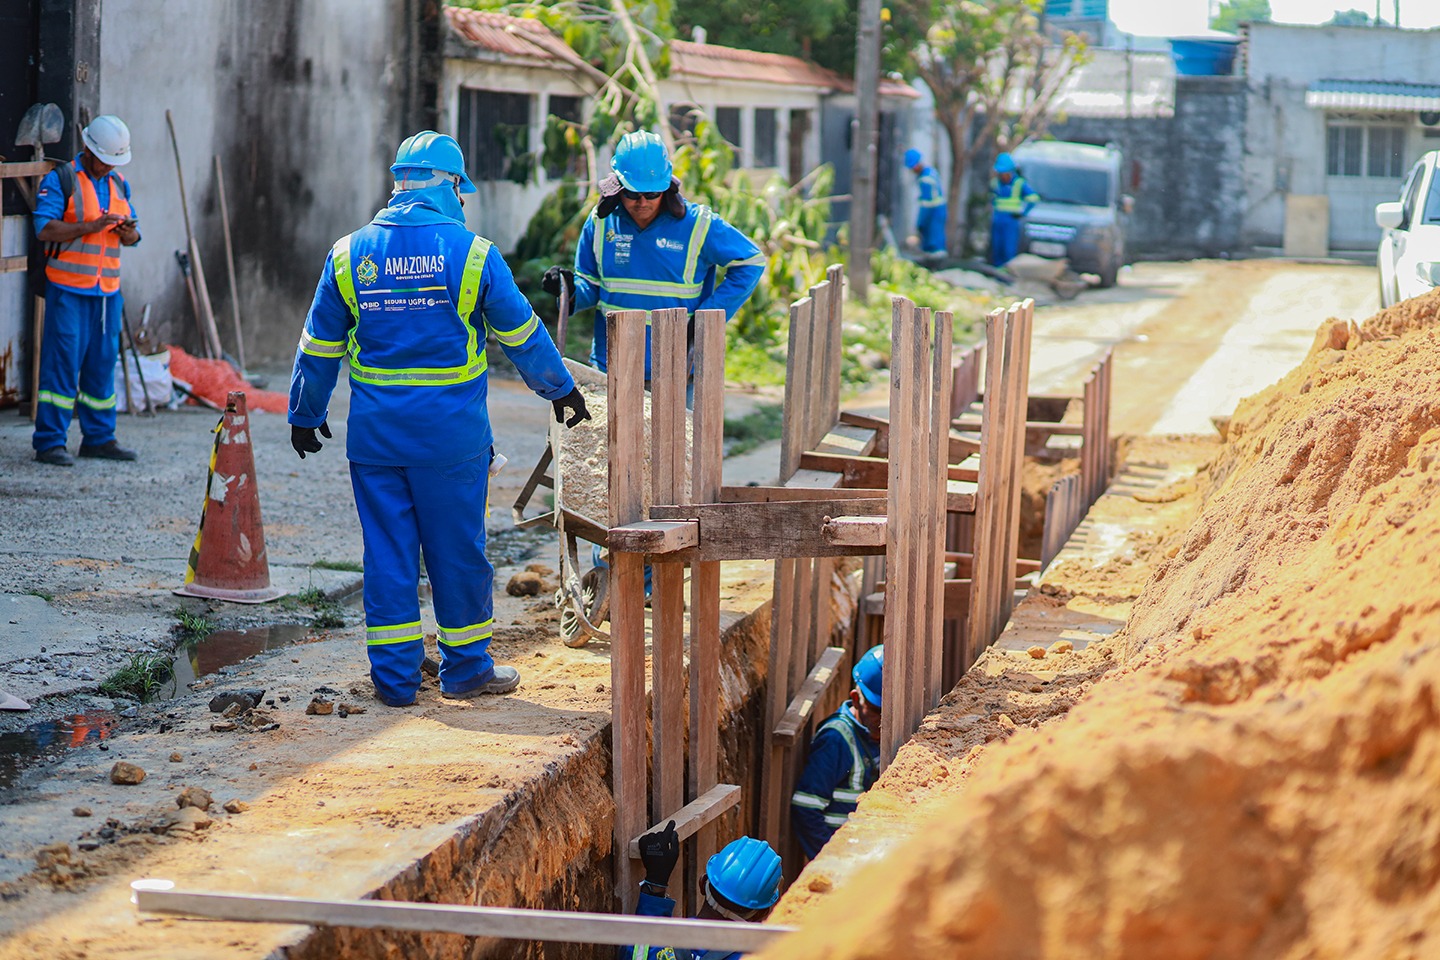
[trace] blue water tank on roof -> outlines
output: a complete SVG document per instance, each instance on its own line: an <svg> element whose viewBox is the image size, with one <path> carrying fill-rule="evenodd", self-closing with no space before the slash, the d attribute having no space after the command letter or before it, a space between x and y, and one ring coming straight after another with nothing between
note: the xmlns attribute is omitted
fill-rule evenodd
<svg viewBox="0 0 1440 960"><path fill-rule="evenodd" d="M1196 38L1192 39L1174 39L1170 41L1172 56L1178 76L1222 76L1231 74L1239 38L1233 40Z"/></svg>

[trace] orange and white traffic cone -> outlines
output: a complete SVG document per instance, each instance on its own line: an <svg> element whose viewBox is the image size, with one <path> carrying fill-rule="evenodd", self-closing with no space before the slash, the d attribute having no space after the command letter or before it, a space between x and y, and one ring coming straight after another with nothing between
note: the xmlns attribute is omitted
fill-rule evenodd
<svg viewBox="0 0 1440 960"><path fill-rule="evenodd" d="M246 603L263 603L284 595L286 591L271 587L244 391L229 392L225 410L216 428L201 520L188 562L184 584L172 592L179 595Z"/></svg>

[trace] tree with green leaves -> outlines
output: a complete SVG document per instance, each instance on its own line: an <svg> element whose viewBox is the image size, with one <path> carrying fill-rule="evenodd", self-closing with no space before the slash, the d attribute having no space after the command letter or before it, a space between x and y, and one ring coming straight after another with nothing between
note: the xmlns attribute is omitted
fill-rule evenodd
<svg viewBox="0 0 1440 960"><path fill-rule="evenodd" d="M1239 33L1239 24L1247 22L1271 22L1272 14L1269 0L1221 0L1218 11L1209 24L1213 30L1231 33Z"/></svg>
<svg viewBox="0 0 1440 960"><path fill-rule="evenodd" d="M735 47L802 57L848 75L853 68L855 50L856 4L851 0L688 0L675 14L676 28L682 36L690 36L694 26L704 27L709 42Z"/></svg>
<svg viewBox="0 0 1440 960"><path fill-rule="evenodd" d="M1044 132L1056 97L1068 76L1087 58L1087 45L1081 37L1068 32L1059 45L1052 43L1042 27L1043 0L892 0L885 44L885 62L923 80L934 95L936 118L945 132L953 156L948 187L947 240L951 250L962 250L965 204L960 201L963 178L977 155L992 146L1004 151Z"/></svg>
<svg viewBox="0 0 1440 960"><path fill-rule="evenodd" d="M1365 11L1354 9L1344 11L1336 10L1332 18L1323 25L1328 26L1358 26L1365 27L1372 26L1371 15ZM1377 21L1376 25L1382 25L1384 21Z"/></svg>

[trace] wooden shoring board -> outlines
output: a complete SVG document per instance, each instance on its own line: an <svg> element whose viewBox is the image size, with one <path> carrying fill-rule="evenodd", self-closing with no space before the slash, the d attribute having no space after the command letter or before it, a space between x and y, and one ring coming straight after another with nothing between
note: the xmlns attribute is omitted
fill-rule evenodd
<svg viewBox="0 0 1440 960"><path fill-rule="evenodd" d="M775 565L771 618L771 639L768 659L765 731L774 731L789 704L786 689L790 669L789 658L792 647L793 623L791 615L798 559L779 559ZM760 837L778 849L781 845L782 806L788 798L783 795L784 778L782 769L787 753L784 745L767 735L762 746L762 797L759 826Z"/></svg>
<svg viewBox="0 0 1440 960"><path fill-rule="evenodd" d="M944 600L944 532L947 516L947 481L951 450L949 423L953 383L950 373L953 348L953 314L948 311L936 312L932 347L930 449L930 489L926 491L930 504L926 528L927 544L925 556L929 558L930 577L929 594L931 600L924 655L925 699L919 719L935 707L944 691L943 649L943 622L954 618Z"/></svg>
<svg viewBox="0 0 1440 960"><path fill-rule="evenodd" d="M969 611L971 578L946 578L941 581L940 594L943 600L942 606L945 618L962 619ZM861 610L868 615L884 617L886 610L886 581L881 580L873 591L867 594L862 594L859 605Z"/></svg>
<svg viewBox="0 0 1440 960"><path fill-rule="evenodd" d="M831 318L831 287L828 281L823 281L810 288L809 297L813 303L810 333L808 376L805 393L805 423L804 450L810 450L816 447L835 424L836 411L828 411L825 406L825 394L828 328Z"/></svg>
<svg viewBox="0 0 1440 960"><path fill-rule="evenodd" d="M373 900L330 900L249 894L176 891L168 881L143 880L132 883L132 896L138 912L237 922L283 923L407 931L532 941L586 943L624 946L637 943L684 943L701 950L712 949L723 953L759 951L796 928L757 924L494 907Z"/></svg>
<svg viewBox="0 0 1440 960"><path fill-rule="evenodd" d="M978 343L960 352L952 363L951 394L951 417L957 417L980 396L980 377L984 356L983 346Z"/></svg>
<svg viewBox="0 0 1440 960"><path fill-rule="evenodd" d="M685 803L685 724L686 718L684 644L685 638L684 563L656 561L653 565L651 606L652 694L652 767L651 808L657 821L681 809ZM687 311L683 308L669 308L651 312L651 502L682 502L687 499L686 467L685 390L688 378ZM674 894L681 916L686 915L684 887ZM683 850L674 877L685 878Z"/></svg>
<svg viewBox="0 0 1440 960"><path fill-rule="evenodd" d="M982 406L980 431L981 459L976 495L974 552L980 574L972 578L972 596L965 631L961 673L979 656L992 618L987 567L995 561L995 543L998 534L1000 497L998 493L1005 459L1001 449L1004 432L1005 394L1000 388L1006 359L1005 348L1009 314L1004 309L998 309L987 314L984 374L985 394L995 400Z"/></svg>
<svg viewBox="0 0 1440 960"><path fill-rule="evenodd" d="M695 562L691 566L690 631L690 719L689 800L696 801L718 784L720 672L720 566L717 561ZM722 490L725 329L726 316L724 310L702 310L695 312L695 374L691 491L695 502L716 502ZM691 875L685 889L695 890L700 868L720 847L714 822L702 826L695 835Z"/></svg>
<svg viewBox="0 0 1440 960"><path fill-rule="evenodd" d="M846 653L843 647L834 646L825 648L791 701L772 734L776 739L792 744L815 716L815 707L832 683L839 675L838 668Z"/></svg>
<svg viewBox="0 0 1440 960"><path fill-rule="evenodd" d="M964 632L966 625L963 621L947 618L944 627L943 687L951 690L959 681L967 665L964 661ZM947 551L974 550L974 513L965 514L947 511L945 543Z"/></svg>
<svg viewBox="0 0 1440 960"><path fill-rule="evenodd" d="M782 484L790 478L799 467L799 459L806 445L805 435L810 385L810 345L813 338L814 300L807 297L791 304L786 383L784 401L779 480Z"/></svg>
<svg viewBox="0 0 1440 960"><path fill-rule="evenodd" d="M648 827L645 661L644 556L611 551L611 621L612 777L615 806L613 845L619 913L633 913L637 897L638 862L628 856L628 842ZM617 311L607 314L607 336L610 349L607 381L609 450L608 479L611 523L620 525L645 519L643 461L645 457L643 395L647 315L641 311Z"/></svg>
<svg viewBox="0 0 1440 960"><path fill-rule="evenodd" d="M1016 417L1010 445L1011 461L1009 468L1010 487L1008 491L1006 534L1003 553L994 579L999 598L999 613L993 625L992 642L1002 632L1014 606L1015 588L1011 572L1015 569L1018 556L1022 505L1025 446L1025 433L1023 416L1028 419L1029 401L1028 397L1034 306L1034 300L1026 299L1016 308L1017 320L1012 329L1017 357L1013 367L1011 393L1013 409L1023 414Z"/></svg>
<svg viewBox="0 0 1440 960"><path fill-rule="evenodd" d="M839 416L840 381L843 358L843 307L845 300L845 271L842 265L834 264L827 267L827 279L830 285L830 317L826 325L826 358L823 381L823 403L833 425Z"/></svg>
<svg viewBox="0 0 1440 960"><path fill-rule="evenodd" d="M879 625L872 616L857 609L855 629L855 639L852 653L854 662L865 652L883 639ZM862 561L862 568L860 596L864 597L878 589L878 584L883 581L885 574L885 559L883 555L865 557Z"/></svg>
<svg viewBox="0 0 1440 960"><path fill-rule="evenodd" d="M1046 569L1058 554L1078 524L1082 497L1081 474L1069 474L1056 481L1047 495L1042 543L1041 570Z"/></svg>
<svg viewBox="0 0 1440 960"><path fill-rule="evenodd" d="M673 559L693 562L699 560L779 559L789 558L857 555L866 551L826 544L822 535L825 517L880 516L886 513L886 499L839 498L831 500L809 499L785 502L721 503L681 505L651 505L650 516L658 520L699 520L701 541L698 546L672 555Z"/></svg>
<svg viewBox="0 0 1440 960"><path fill-rule="evenodd" d="M806 487L798 486L756 486L752 487L721 487L718 502L737 503L785 502L812 499L836 500L843 499L885 499L887 490L880 488Z"/></svg>
<svg viewBox="0 0 1440 960"><path fill-rule="evenodd" d="M672 822L679 839L683 842L704 828L725 812L739 803L742 791L739 785L718 784L680 809L660 817L645 833L631 841L629 849L631 858L640 858L640 842L646 835L663 832Z"/></svg>

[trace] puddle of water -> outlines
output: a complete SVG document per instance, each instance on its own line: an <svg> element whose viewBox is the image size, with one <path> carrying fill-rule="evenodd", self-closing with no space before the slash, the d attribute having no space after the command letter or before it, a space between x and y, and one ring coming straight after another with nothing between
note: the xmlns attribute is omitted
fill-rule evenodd
<svg viewBox="0 0 1440 960"><path fill-rule="evenodd" d="M67 751L83 744L99 742L109 737L119 720L112 711L97 710L40 723L18 732L0 734L0 788L8 788L16 782L25 769L35 764L59 758Z"/></svg>
<svg viewBox="0 0 1440 960"><path fill-rule="evenodd" d="M281 648L314 635L315 629L307 625L284 624L240 630L223 630L214 632L192 645L185 645L177 649L173 665L173 679L168 686L167 695L172 695L190 682L269 650Z"/></svg>

